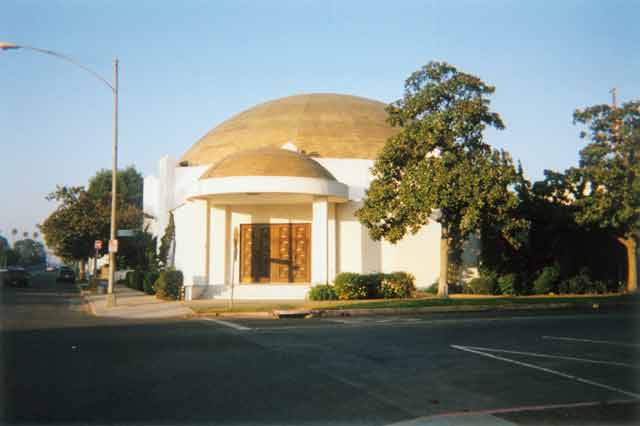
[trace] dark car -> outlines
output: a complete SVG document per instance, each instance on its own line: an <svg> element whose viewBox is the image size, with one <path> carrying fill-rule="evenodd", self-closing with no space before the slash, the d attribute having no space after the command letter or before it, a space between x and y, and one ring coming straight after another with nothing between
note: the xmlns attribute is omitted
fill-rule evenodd
<svg viewBox="0 0 640 426"><path fill-rule="evenodd" d="M27 287L29 283L29 276L25 269L20 267L16 267L12 268L10 267L7 272L7 281L6 281L9 286L20 287Z"/></svg>
<svg viewBox="0 0 640 426"><path fill-rule="evenodd" d="M57 281L64 281L74 283L75 281L75 274L74 270L68 267L63 266L59 268L58 276L57 277Z"/></svg>

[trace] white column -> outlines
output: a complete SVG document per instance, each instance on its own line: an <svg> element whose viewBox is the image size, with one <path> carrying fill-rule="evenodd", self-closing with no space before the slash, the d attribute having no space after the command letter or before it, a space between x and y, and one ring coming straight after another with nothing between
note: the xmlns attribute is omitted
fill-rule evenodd
<svg viewBox="0 0 640 426"><path fill-rule="evenodd" d="M335 278L337 267L337 214L338 204L330 202L328 212L328 261L328 276L327 278L328 282L332 282Z"/></svg>
<svg viewBox="0 0 640 426"><path fill-rule="evenodd" d="M209 245L210 249L209 266L209 285L226 285L228 281L229 249L229 222L230 210L228 206L218 206L214 205L211 209L210 218L210 226Z"/></svg>
<svg viewBox="0 0 640 426"><path fill-rule="evenodd" d="M312 256L311 261L311 278L312 284L326 284L328 281L328 208L329 205L327 197L315 197L313 203L312 211L313 211L311 239Z"/></svg>

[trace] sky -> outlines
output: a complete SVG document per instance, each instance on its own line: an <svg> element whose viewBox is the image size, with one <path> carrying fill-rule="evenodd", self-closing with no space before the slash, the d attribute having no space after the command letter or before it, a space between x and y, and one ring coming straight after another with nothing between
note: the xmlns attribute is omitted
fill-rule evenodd
<svg viewBox="0 0 640 426"><path fill-rule="evenodd" d="M617 87L621 102L640 98L640 57L638 53L640 0L612 1L589 0L575 1L371 1L318 0L314 1L170 1L4 0L0 20L0 40L64 53L113 82L113 58L119 58L119 166L134 165L144 176L156 173L158 159L166 154L178 157L215 125L256 104L292 94L326 92L350 94L388 102L402 98L404 79L431 60L446 61L496 87L490 106L504 118L506 130L486 132L487 143L510 152L532 180L542 179L544 169L562 170L577 164L581 143L571 117L576 108L611 102L610 88ZM58 185L84 185L97 170L111 167L113 109L111 89L85 71L51 56L24 50L0 51L0 235L8 235L13 228L32 233L56 206L44 197Z"/></svg>

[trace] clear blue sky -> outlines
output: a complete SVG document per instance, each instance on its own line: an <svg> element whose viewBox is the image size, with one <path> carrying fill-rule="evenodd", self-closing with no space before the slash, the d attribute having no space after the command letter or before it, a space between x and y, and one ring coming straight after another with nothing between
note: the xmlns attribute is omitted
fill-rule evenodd
<svg viewBox="0 0 640 426"><path fill-rule="evenodd" d="M55 50L70 55L111 80L112 58L119 57L121 65L120 165L134 165L146 175L155 173L157 159L166 154L179 156L213 126L252 105L275 98L304 92L333 92L353 94L389 102L401 97L405 77L431 60L444 60L496 86L492 107L503 116L507 130L488 134L490 144L506 149L523 162L528 177L539 180L545 168L561 170L578 162L578 129L571 124L574 108L610 101L609 88L619 87L621 101L640 98L640 58L638 54L640 1L378 1L168 1L4 0L0 17L0 40ZM0 233L6 235L13 226L31 233L55 206L43 198L59 184L82 185L100 168L110 168L111 154L112 97L108 89L85 72L57 59L27 51L0 52Z"/></svg>

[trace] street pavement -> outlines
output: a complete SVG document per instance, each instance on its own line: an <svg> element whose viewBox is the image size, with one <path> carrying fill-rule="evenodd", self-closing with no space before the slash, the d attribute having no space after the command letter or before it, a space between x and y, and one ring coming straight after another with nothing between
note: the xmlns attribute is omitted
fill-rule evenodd
<svg viewBox="0 0 640 426"><path fill-rule="evenodd" d="M72 285L54 282L52 275L42 274L29 289L1 289L1 420L8 424L104 424L339 425L387 425L638 424L640 392L640 342L637 311L494 314L472 314L271 320L214 318L126 319L92 316Z"/></svg>

